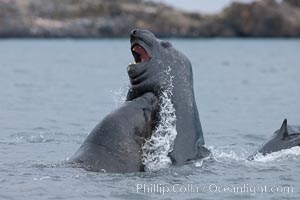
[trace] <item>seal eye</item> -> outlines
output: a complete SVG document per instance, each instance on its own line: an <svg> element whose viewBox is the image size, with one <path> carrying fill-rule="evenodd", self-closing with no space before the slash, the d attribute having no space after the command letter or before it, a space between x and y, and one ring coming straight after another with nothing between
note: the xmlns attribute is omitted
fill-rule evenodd
<svg viewBox="0 0 300 200"><path fill-rule="evenodd" d="M170 42L166 41L161 41L161 46L165 48L168 48L172 46Z"/></svg>
<svg viewBox="0 0 300 200"><path fill-rule="evenodd" d="M147 52L142 46L138 45L134 45L131 49L132 53L136 63L144 62L148 60L149 58L149 54Z"/></svg>

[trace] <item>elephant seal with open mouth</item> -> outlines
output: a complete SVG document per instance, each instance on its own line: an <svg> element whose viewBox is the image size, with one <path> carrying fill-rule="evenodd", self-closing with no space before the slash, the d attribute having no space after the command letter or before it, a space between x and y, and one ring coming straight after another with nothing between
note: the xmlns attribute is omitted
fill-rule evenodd
<svg viewBox="0 0 300 200"><path fill-rule="evenodd" d="M127 100L131 100L136 98L147 92L152 92L159 98L164 91L172 89L170 99L175 109L176 119L176 125L177 135L175 139L173 148L169 155L169 156L174 164L183 164L187 161L205 157L210 153L204 146L205 145L202 128L200 122L197 106L195 100L193 85L193 74L191 64L188 58L172 46L169 42L160 40L152 33L147 30L141 30L137 29L132 31L130 40L131 44L131 49L135 62L136 63L128 65L128 73L131 84L131 87L127 95Z"/></svg>

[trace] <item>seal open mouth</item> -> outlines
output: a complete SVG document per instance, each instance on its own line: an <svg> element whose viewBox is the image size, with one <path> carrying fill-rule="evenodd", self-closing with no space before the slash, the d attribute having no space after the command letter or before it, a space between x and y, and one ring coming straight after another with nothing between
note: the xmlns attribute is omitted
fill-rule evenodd
<svg viewBox="0 0 300 200"><path fill-rule="evenodd" d="M150 57L146 50L141 46L137 44L136 44L132 46L131 51L133 55L135 62L136 63L144 62L148 60L149 60Z"/></svg>

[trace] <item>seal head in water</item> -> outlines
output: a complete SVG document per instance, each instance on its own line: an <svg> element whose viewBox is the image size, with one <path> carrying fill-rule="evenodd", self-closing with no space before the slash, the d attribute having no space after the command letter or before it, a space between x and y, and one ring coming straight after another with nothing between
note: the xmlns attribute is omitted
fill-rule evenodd
<svg viewBox="0 0 300 200"><path fill-rule="evenodd" d="M102 171L114 173L124 173L144 171L144 167L142 163L142 146L146 139L150 138L154 121L153 121L158 105L158 100L154 94L150 93L145 93L145 94L131 101L127 101L120 107L109 114L92 130L79 149L71 158L69 162L78 164L84 168L91 171Z"/></svg>

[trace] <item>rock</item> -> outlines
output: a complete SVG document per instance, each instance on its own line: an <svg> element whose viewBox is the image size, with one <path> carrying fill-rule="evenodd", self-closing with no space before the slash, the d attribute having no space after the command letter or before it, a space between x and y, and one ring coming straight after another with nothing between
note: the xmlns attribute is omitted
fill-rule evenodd
<svg viewBox="0 0 300 200"><path fill-rule="evenodd" d="M274 0L262 0L247 4L239 3L233 3L218 14L210 15L203 15L199 13L191 13L179 10L161 3L139 0L125 0L121 1L113 0L16 0L0 0L0 37L100 37L127 37L131 29L138 28L149 29L160 37L272 37L300 37L300 0L284 0L280 3Z"/></svg>
<svg viewBox="0 0 300 200"><path fill-rule="evenodd" d="M289 6L283 4L279 4L274 0L267 0L265 1L257 1L250 4L234 3L229 7L224 10L221 14L221 20L234 31L236 36L245 37L282 37L295 36L300 35L299 29L300 25L300 18L299 14L300 9ZM296 20L299 22L293 23L292 21Z"/></svg>
<svg viewBox="0 0 300 200"><path fill-rule="evenodd" d="M292 6L295 6L300 7L300 1L298 0L284 0L284 2Z"/></svg>

